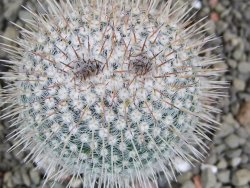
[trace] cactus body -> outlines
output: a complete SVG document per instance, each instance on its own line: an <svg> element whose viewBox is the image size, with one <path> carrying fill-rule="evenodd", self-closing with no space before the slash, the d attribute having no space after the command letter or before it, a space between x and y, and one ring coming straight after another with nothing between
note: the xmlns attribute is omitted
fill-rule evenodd
<svg viewBox="0 0 250 188"><path fill-rule="evenodd" d="M178 6L177 3L140 0L125 1L106 0L100 1L76 0L72 2L66 2L47 1L49 9L44 8L45 14L33 14L35 19L26 22L32 26L27 30L21 27L22 37L17 40L19 46L10 62L11 71L5 73L4 80L9 83L3 93L6 103L12 103L12 110L6 113L3 118L12 117L17 128L13 134L18 140L14 147L23 144L24 150L29 150L30 154L25 160L35 160L39 166L45 169L48 178L59 180L66 175L72 175L73 179L83 174L84 178L84 187L93 186L97 180L106 187L133 187L136 182L145 188L150 182L157 183L157 173L162 171L169 181L174 177L175 166L174 158L179 157L191 163L193 159L202 159L203 155L199 149L206 150L202 139L207 139L206 132L213 128L214 121L211 114L218 111L211 106L219 96L216 89L222 87L220 83L212 80L218 71L209 67L220 61L216 58L199 55L204 52L203 45L214 37L204 37L198 38L202 32L195 24L189 25L188 10L186 5Z"/></svg>

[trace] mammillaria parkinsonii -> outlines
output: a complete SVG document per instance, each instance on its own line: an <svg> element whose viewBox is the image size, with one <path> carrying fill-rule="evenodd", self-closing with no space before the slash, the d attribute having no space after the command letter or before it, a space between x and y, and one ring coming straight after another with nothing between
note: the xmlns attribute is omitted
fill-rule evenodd
<svg viewBox="0 0 250 188"><path fill-rule="evenodd" d="M11 60L3 60L11 70L4 72L2 78L8 84L2 92L4 104L8 104L2 118L11 118L12 126L16 126L16 130L9 136L18 140L11 150L21 145L31 153L24 160L34 160L40 168L44 168L48 179L59 180L66 176L71 176L72 180L83 176L83 187L93 187L96 181L105 187L134 187L136 183L145 188L151 182L157 184L157 173L162 172L170 182L173 178L176 170L174 158L178 157L190 163L194 160L202 160L207 147L204 143L204 139L210 139L205 135L217 126L217 122L213 119L213 114L219 111L213 104L224 94L220 91L225 83L215 79L221 70L214 69L213 65L221 61L217 56L206 56L205 53L214 49L203 47L207 42L214 40L214 36L205 37L203 27L197 25L201 22L192 23L188 6L171 0L166 2L155 0L97 0L91 1L87 0L63 1L58 2L47 0L48 9L38 1L44 12L36 13L27 9L33 16L33 20L25 20L29 27L26 29L19 26L21 35L15 42L19 47L4 45L6 51L10 54Z"/></svg>

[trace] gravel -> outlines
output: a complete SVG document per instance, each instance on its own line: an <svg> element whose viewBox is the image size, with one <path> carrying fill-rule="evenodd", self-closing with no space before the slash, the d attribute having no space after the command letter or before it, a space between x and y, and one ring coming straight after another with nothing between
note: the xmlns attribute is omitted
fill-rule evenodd
<svg viewBox="0 0 250 188"><path fill-rule="evenodd" d="M223 158L219 160L216 166L217 166L219 170L226 169L228 165L227 160L226 162L225 158Z"/></svg>
<svg viewBox="0 0 250 188"><path fill-rule="evenodd" d="M201 180L202 178L202 184L204 187L205 188L213 188L216 184L217 182L215 174L213 173L211 169L207 168L209 169L205 169L202 173Z"/></svg>
<svg viewBox="0 0 250 188"><path fill-rule="evenodd" d="M247 62L240 62L238 66L238 69L240 73L250 73L250 64Z"/></svg>
<svg viewBox="0 0 250 188"><path fill-rule="evenodd" d="M225 171L220 171L217 176L218 180L222 183L226 183L225 184L230 182L230 170L223 170Z"/></svg>
<svg viewBox="0 0 250 188"><path fill-rule="evenodd" d="M8 1L4 0L5 3L4 6L5 4L4 8L5 6L4 14L3 14L5 19L9 21L15 21L17 18L18 12L21 7L21 5L22 5L24 1L22 0L17 0L19 1L14 0L10 0Z"/></svg>
<svg viewBox="0 0 250 188"><path fill-rule="evenodd" d="M32 177L28 175L30 174L28 174L26 169L22 168L21 171L21 173L24 185L26 185L28 187L32 186L31 185L31 179Z"/></svg>
<svg viewBox="0 0 250 188"><path fill-rule="evenodd" d="M180 183L183 183L191 179L193 175L191 172L187 172L183 174L182 174L177 177L177 181Z"/></svg>
<svg viewBox="0 0 250 188"><path fill-rule="evenodd" d="M246 82L244 80L238 79L237 78L233 80L233 85L236 91L244 91L246 86Z"/></svg>
<svg viewBox="0 0 250 188"><path fill-rule="evenodd" d="M36 169L31 169L29 172L30 177L32 182L36 185L38 185L40 183L41 179L41 177L39 176L41 176Z"/></svg>
<svg viewBox="0 0 250 188"><path fill-rule="evenodd" d="M236 157L232 159L230 163L232 167L236 168L234 167L236 167L241 163L242 159L241 157Z"/></svg>
<svg viewBox="0 0 250 188"><path fill-rule="evenodd" d="M207 27L211 27L207 32L211 34L215 31L220 38L213 44L224 45L213 53L218 54L223 53L222 58L226 61L215 68L229 69L220 80L228 80L231 84L228 90L230 97L217 103L222 107L222 114L221 119L222 125L213 138L213 144L208 146L210 149L204 160L202 165L196 167L189 171L177 176L178 183L173 182L172 188L250 188L250 29L249 25L250 19L250 0L196 0L194 5L198 10L197 19L208 15L209 22ZM0 122L0 187L7 188L38 188L42 187L44 181L42 172L36 169L34 163L23 164L22 160L26 154L25 152L16 157L18 149L11 152L5 152L13 145L13 141L2 142L11 131L7 122ZM27 5L33 8L35 0L0 0L0 35L6 36L14 39L18 35L17 28L7 21L12 21L22 26L25 26L22 20L33 17L23 9L20 5ZM161 178L160 188L168 188L167 181ZM55 183L55 188L66 188L66 183ZM0 59L7 59L6 53L0 50ZM75 180L73 187L80 187L81 182ZM12 45L12 42L0 38L0 43L4 42ZM43 188L51 188L50 183Z"/></svg>
<svg viewBox="0 0 250 188"><path fill-rule="evenodd" d="M240 145L240 139L236 134L232 134L230 135L225 138L225 142L229 148L233 148L231 149L238 148Z"/></svg>

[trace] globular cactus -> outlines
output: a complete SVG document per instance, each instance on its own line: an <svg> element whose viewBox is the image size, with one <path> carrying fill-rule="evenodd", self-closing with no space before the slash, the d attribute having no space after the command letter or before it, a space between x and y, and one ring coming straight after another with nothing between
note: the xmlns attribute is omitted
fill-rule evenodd
<svg viewBox="0 0 250 188"><path fill-rule="evenodd" d="M219 112L214 104L221 95L219 89L223 88L223 83L214 79L220 71L213 69L212 65L221 61L215 56L204 56L205 52L212 50L212 48L204 48L205 44L214 39L214 36L205 37L203 27L198 27L196 23L192 23L189 16L190 10L187 5L179 4L170 0L166 2L155 0L87 0L59 1L47 0L48 8L38 1L43 9L43 13L35 13L28 9L33 16L34 20L27 20L28 30L17 25L21 30L21 37L15 41L20 47L5 46L5 50L11 54L11 61L5 61L10 70L3 73L3 78L8 84L2 92L2 98L7 105L3 118L11 118L12 125L17 127L10 137L17 140L12 149L22 145L24 151L28 149L29 155L24 159L35 161L39 167L44 168L48 179L59 180L67 175L73 178L83 177L83 187L93 187L98 180L99 186L110 187L134 187L136 183L145 188L150 182L157 185L157 174L162 171L168 180L172 180L176 171L175 157L179 157L191 163L195 160L202 160L207 147L204 143L204 139L210 139L205 135L216 127L217 122L213 119L213 114Z"/></svg>

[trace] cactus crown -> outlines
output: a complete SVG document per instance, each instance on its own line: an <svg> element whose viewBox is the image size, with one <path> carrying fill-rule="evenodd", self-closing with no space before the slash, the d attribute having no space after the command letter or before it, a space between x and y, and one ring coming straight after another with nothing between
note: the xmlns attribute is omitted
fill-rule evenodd
<svg viewBox="0 0 250 188"><path fill-rule="evenodd" d="M119 0L105 0L85 1L81 0L56 2L47 0L49 8L45 8L38 0L45 13L35 13L29 10L34 15L34 20L25 20L31 29L21 28L21 37L15 42L21 47L13 48L6 45L5 49L13 55L8 63L12 70L4 73L3 79L10 84L1 92L6 103L12 103L10 111L4 114L2 118L12 117L13 122L12 126L18 126L11 137L17 138L18 142L11 149L23 144L24 150L31 151L25 160L35 160L39 166L45 168L48 179L53 178L58 180L67 175L72 175L73 179L83 173L85 186L93 185L97 179L105 187L133 187L136 182L145 188L150 181L156 183L157 172L162 171L169 181L174 177L175 165L174 158L179 157L191 163L193 159L202 159L203 155L196 147L206 150L203 139L209 139L205 133L212 129L215 122L212 117L212 113L219 111L211 106L219 96L217 89L222 87L223 83L212 80L219 72L210 66L221 61L216 57L201 56L201 54L212 49L203 49L204 44L213 39L213 36L197 38L204 31L195 24L191 24L188 16L189 10L186 5L179 5L170 0L165 3L154 0Z"/></svg>

